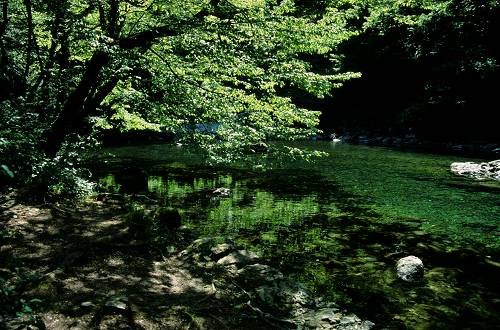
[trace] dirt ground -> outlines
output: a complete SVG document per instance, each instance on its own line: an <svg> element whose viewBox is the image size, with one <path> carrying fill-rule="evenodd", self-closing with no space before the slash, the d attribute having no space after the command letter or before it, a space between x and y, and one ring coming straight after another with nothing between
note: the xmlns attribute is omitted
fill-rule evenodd
<svg viewBox="0 0 500 330"><path fill-rule="evenodd" d="M228 329L260 329L279 328L283 326L263 317L247 304L248 298L240 287L221 280L220 273L201 272L180 257L177 253L167 254L160 252L141 242L131 240L124 219L124 211L120 203L93 201L77 207L50 204L32 205L16 202L14 191L0 195L0 273L4 288L14 288L6 301L13 304L4 314L0 307L0 329ZM23 314L15 315L16 310L28 305ZM187 238L179 245L187 245L192 238Z"/></svg>

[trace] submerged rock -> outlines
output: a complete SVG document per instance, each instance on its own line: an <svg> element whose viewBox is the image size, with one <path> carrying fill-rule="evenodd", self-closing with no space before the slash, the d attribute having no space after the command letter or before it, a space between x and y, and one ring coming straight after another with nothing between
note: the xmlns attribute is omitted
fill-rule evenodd
<svg viewBox="0 0 500 330"><path fill-rule="evenodd" d="M408 282L412 282L420 280L423 276L424 272L424 268L422 260L414 256L410 256L399 259L397 263L396 268L398 278Z"/></svg>
<svg viewBox="0 0 500 330"><path fill-rule="evenodd" d="M464 162L458 162L452 163L450 168L451 172L458 175L463 176L476 180L495 180L500 181L500 160L496 160L489 162L482 163Z"/></svg>

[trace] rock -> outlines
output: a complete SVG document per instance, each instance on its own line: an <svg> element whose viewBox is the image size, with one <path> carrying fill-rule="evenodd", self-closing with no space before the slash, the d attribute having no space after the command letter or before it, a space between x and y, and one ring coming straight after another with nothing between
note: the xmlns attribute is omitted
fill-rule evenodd
<svg viewBox="0 0 500 330"><path fill-rule="evenodd" d="M193 254L196 253L201 253L207 251L209 251L211 242L213 242L213 238L200 238L202 239L197 239L190 244L185 250L181 251L179 255L182 257L188 257Z"/></svg>
<svg viewBox="0 0 500 330"><path fill-rule="evenodd" d="M216 196L225 197L229 196L231 191L229 188L221 187L222 188L218 188L213 191L212 194Z"/></svg>
<svg viewBox="0 0 500 330"><path fill-rule="evenodd" d="M337 309L323 308L316 311L311 311L303 316L304 320L302 326L307 328L318 329L330 329L334 328L336 324L340 321L343 315Z"/></svg>
<svg viewBox="0 0 500 330"><path fill-rule="evenodd" d="M398 278L408 282L412 282L420 280L423 276L424 270L423 262L418 258L414 256L410 256L399 259L396 266L397 274Z"/></svg>
<svg viewBox="0 0 500 330"><path fill-rule="evenodd" d="M288 279L280 279L280 280L269 282L265 285L261 285L254 290L261 301L267 305L272 307L277 310L285 308L285 309L297 311L303 311L306 309L315 305L314 300L310 298L309 294L304 284Z"/></svg>
<svg viewBox="0 0 500 330"><path fill-rule="evenodd" d="M283 274L277 270L267 265L259 264L254 264L252 265L248 265L238 271L237 273L239 281L248 284L266 283L273 282L279 280L283 280L284 278Z"/></svg>
<svg viewBox="0 0 500 330"><path fill-rule="evenodd" d="M500 181L500 160L496 160L489 162L482 163L464 162L456 162L451 164L450 168L451 172L458 175L463 176L476 180L495 180Z"/></svg>
<svg viewBox="0 0 500 330"><path fill-rule="evenodd" d="M56 298L58 295L57 281L50 278L46 278L48 279L43 280L32 288L25 291L26 295L34 297L38 297L49 300Z"/></svg>
<svg viewBox="0 0 500 330"><path fill-rule="evenodd" d="M178 210L171 208L165 207L161 207L156 210L154 214L154 218L157 222L160 228L170 230L179 228L181 225L181 217Z"/></svg>
<svg viewBox="0 0 500 330"><path fill-rule="evenodd" d="M275 302L275 298L277 295L278 290L275 286L263 285L255 289L255 291L262 302L268 306L273 306Z"/></svg>
<svg viewBox="0 0 500 330"><path fill-rule="evenodd" d="M217 264L222 265L239 265L243 266L246 265L256 262L259 258L255 253L247 251L248 250L238 250L233 252L232 252L226 256L221 258L217 261Z"/></svg>
<svg viewBox="0 0 500 330"><path fill-rule="evenodd" d="M264 285L261 285L254 290L258 298L259 297L261 302L277 310L282 309L293 310L295 314L302 314L310 307L314 307L314 302L310 297L305 285L299 282L287 279L283 279L274 281Z"/></svg>
<svg viewBox="0 0 500 330"><path fill-rule="evenodd" d="M124 296L115 296L117 297L113 297L104 303L105 307L111 311L115 312L122 312L128 309L128 298Z"/></svg>
<svg viewBox="0 0 500 330"><path fill-rule="evenodd" d="M223 243L215 246L210 249L212 253L211 257L215 260L219 259L227 255L236 249L236 246L232 243Z"/></svg>
<svg viewBox="0 0 500 330"><path fill-rule="evenodd" d="M231 239L218 237L212 237L210 238L206 238L198 239L194 241L184 250L179 253L179 256L184 259L205 260L208 258L208 260L217 260L223 257L236 250L240 249ZM223 243L219 243L222 241Z"/></svg>
<svg viewBox="0 0 500 330"><path fill-rule="evenodd" d="M279 295L283 303L293 305L299 305L304 306L312 304L312 299L310 299L308 292L304 284L293 280L286 279L279 282L278 285L279 291L278 295Z"/></svg>
<svg viewBox="0 0 500 330"><path fill-rule="evenodd" d="M127 308L127 304L123 302L119 301L107 301L105 304L105 306L113 309L122 310L126 310Z"/></svg>
<svg viewBox="0 0 500 330"><path fill-rule="evenodd" d="M369 321L364 321L355 315L354 314L344 315L338 308L332 307L323 308L308 310L302 315L296 319L296 323L303 329L330 329L353 330L370 330L375 324Z"/></svg>
<svg viewBox="0 0 500 330"><path fill-rule="evenodd" d="M192 244L179 254L180 257L193 263L198 267L207 270L214 268L223 269L228 279L236 280L239 286L250 298L248 306L254 298L257 304L263 306L267 310L273 311L269 316L280 315L280 320L289 323L298 329L319 329L368 330L374 325L369 321L363 321L354 315L344 313L336 304L323 301L309 292L304 284L284 277L278 270L267 265L257 263L259 258L256 254L238 247L233 241L227 238L215 237L196 240ZM267 315L258 308L252 307L253 310L263 315Z"/></svg>
<svg viewBox="0 0 500 330"><path fill-rule="evenodd" d="M368 330L372 328L375 324L367 320L363 321L358 317L355 315L349 315L341 318L338 325L337 324L337 329L342 330Z"/></svg>

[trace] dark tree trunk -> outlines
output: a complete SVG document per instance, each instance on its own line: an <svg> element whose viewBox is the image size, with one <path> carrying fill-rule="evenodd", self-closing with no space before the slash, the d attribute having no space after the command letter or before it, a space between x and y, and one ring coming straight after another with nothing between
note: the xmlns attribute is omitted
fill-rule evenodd
<svg viewBox="0 0 500 330"><path fill-rule="evenodd" d="M88 109L86 105L92 91L97 88L100 82L100 74L102 70L108 63L110 59L108 54L98 50L88 62L86 66L86 70L80 82L77 87L69 96L60 114L47 133L45 137L45 141L44 149L49 156L54 156L59 150L65 138L68 134L81 128L85 118L92 109Z"/></svg>
<svg viewBox="0 0 500 330"><path fill-rule="evenodd" d="M27 87L27 81L29 77L30 68L32 63L33 38L34 34L33 28L32 7L31 0L24 0L24 3L27 15L27 30L28 28L27 40L26 59L24 76L25 78L25 83Z"/></svg>
<svg viewBox="0 0 500 330"><path fill-rule="evenodd" d="M81 80L76 88L69 96L62 109L60 114L49 129L45 135L43 143L43 150L50 156L55 156L60 149L66 137L73 132L77 132L84 127L84 120L87 116L92 115L102 101L111 91L119 80L116 76L111 78L107 82L103 83L99 76L102 70L110 61L109 55L101 51L97 51L88 62L86 66L86 70ZM119 18L119 1L115 0L109 0L110 8L107 16L100 0L97 3L99 14L101 28L108 33L110 37L118 38L118 43L121 49L141 48L146 50L152 41L162 37L177 35L179 32L179 27L188 25L193 26L200 25L207 13L201 12L192 20L178 23L177 26L164 26L156 27L150 30L140 32L134 35L123 38L119 38L120 29ZM217 6L220 0L212 0L212 5Z"/></svg>
<svg viewBox="0 0 500 330"><path fill-rule="evenodd" d="M3 37L6 31L8 22L8 0L3 0L2 5L2 21L0 25L0 54L1 58L0 59L0 63L5 66L8 62L8 58L3 39Z"/></svg>
<svg viewBox="0 0 500 330"><path fill-rule="evenodd" d="M9 81L8 75L9 60L7 52L4 41L4 35L6 31L8 22L8 0L3 0L2 5L2 20L0 24L0 101L6 99L10 93L11 87Z"/></svg>
<svg viewBox="0 0 500 330"><path fill-rule="evenodd" d="M90 110L89 111L88 115L94 115L93 111L98 109L100 105L109 93L111 93L114 88L117 84L120 79L116 74L104 83L93 93L92 97L87 100L85 104L85 108Z"/></svg>
<svg viewBox="0 0 500 330"><path fill-rule="evenodd" d="M97 3L98 8L99 12L99 17L101 29L104 31L106 30L107 23L106 19L106 15L103 7L101 1L98 0Z"/></svg>
<svg viewBox="0 0 500 330"><path fill-rule="evenodd" d="M108 34L111 38L115 38L119 32L118 30L117 32L118 25L118 21L119 1L117 0L110 0L109 2L110 10L109 8L108 21L108 25L107 30Z"/></svg>
<svg viewBox="0 0 500 330"><path fill-rule="evenodd" d="M56 52L58 47L63 48L68 47L67 44L68 34L66 30L63 25L65 18L65 14L67 6L67 2L63 0L61 1L55 1L50 5L49 10L54 14L54 18L51 25L51 44L48 52L47 59L44 67L39 76L37 83L37 89L42 89L46 85L47 85L50 79L50 71L54 66L57 57Z"/></svg>

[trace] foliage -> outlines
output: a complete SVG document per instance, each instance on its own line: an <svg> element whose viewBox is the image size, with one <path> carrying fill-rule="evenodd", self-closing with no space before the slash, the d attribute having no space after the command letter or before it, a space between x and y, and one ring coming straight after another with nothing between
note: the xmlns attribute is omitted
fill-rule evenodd
<svg viewBox="0 0 500 330"><path fill-rule="evenodd" d="M27 300L22 297L22 290L27 284L38 280L39 276L38 274L27 274L29 275L20 276L18 280L12 283L10 283L0 276L0 322L7 318L16 317L22 324L22 326L26 326L35 325L38 321L34 311L39 308L42 300L35 298Z"/></svg>
<svg viewBox="0 0 500 330"><path fill-rule="evenodd" d="M138 239L146 239L151 237L152 218L146 213L144 209L137 205L131 205L131 210L126 216L126 222L129 228L129 233L134 237Z"/></svg>
<svg viewBox="0 0 500 330"><path fill-rule="evenodd" d="M169 0L101 0L92 2L63 0L47 2L36 0L3 1L0 35L0 99L4 120L0 126L2 164L7 165L22 182L43 171L52 158L63 157L64 145L74 143L73 135L85 137L95 131L110 129L123 131L151 129L174 133L184 142L203 146L217 160L231 160L243 157L257 145L264 145L270 140L291 140L307 138L318 132L319 113L298 107L289 95L291 90L302 90L310 97L322 98L358 74L340 71L334 48L354 34L346 28L346 19L343 12L331 8L318 15L302 13L293 1L257 0L191 0L187 1ZM319 72L308 60L308 56L320 56L329 64ZM200 125L217 125L213 130L199 129Z"/></svg>

